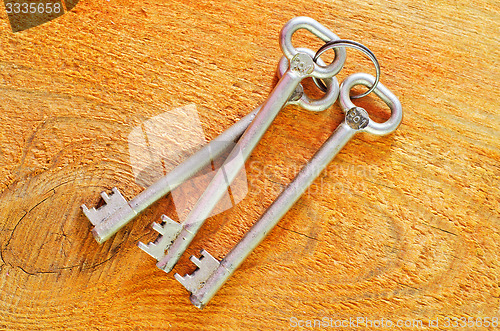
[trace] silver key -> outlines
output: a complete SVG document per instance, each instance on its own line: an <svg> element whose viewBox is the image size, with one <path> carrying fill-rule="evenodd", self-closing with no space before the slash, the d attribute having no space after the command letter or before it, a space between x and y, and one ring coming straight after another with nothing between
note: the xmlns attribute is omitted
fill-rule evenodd
<svg viewBox="0 0 500 331"><path fill-rule="evenodd" d="M171 171L138 195L129 202L125 199L116 187L112 189L113 194L109 195L102 191L101 195L105 204L98 208L88 208L84 203L81 207L84 213L91 223L95 226L92 232L96 240L100 243L104 242L132 220L140 213L174 189L182 183L190 178L203 168L210 164L211 160L218 157L223 153L241 136L260 109L259 107L241 119Z"/></svg>
<svg viewBox="0 0 500 331"><path fill-rule="evenodd" d="M260 106L241 119L205 146L152 185L128 202L122 195L116 187L112 189L112 194L108 195L105 191L100 194L106 204L98 208L88 208L84 203L81 207L85 215L94 226L92 233L97 242L102 243L107 240L147 208L163 197L204 168L213 160L225 152L244 132L260 110ZM290 104L297 104L312 111L323 111L324 101L310 100L303 92L302 86L298 85L289 101ZM338 83L336 79L330 86L326 96L328 100L338 94ZM279 67L280 76L286 71L287 63L286 57L281 59ZM174 222L164 215L164 221L170 224ZM160 225L154 223L155 230L160 229ZM169 230L172 236L173 230Z"/></svg>
<svg viewBox="0 0 500 331"><path fill-rule="evenodd" d="M162 225L155 222L152 226L154 230L160 233L160 236L153 242L146 244L139 242L138 245L141 249L153 257L158 261L165 257L165 252L176 239L181 232L185 223L180 224L174 221L165 215L162 215ZM321 111L330 107L338 97L339 89L337 78L325 79L328 86L325 96L319 100L310 99L303 91L303 86L299 84L286 104L294 104L299 105L308 110L313 111ZM288 59L283 55L278 65L278 76L280 77L288 71ZM304 48L299 48L298 50L312 57L315 54L312 50ZM325 63L319 58L318 61L322 66Z"/></svg>
<svg viewBox="0 0 500 331"><path fill-rule="evenodd" d="M197 308L203 308L247 257L262 241L271 230L292 206L345 145L357 132L366 132L378 135L385 135L394 131L402 121L402 107L396 96L380 83L374 91L391 109L391 117L384 123L378 123L371 120L365 110L354 105L349 96L351 88L356 85L363 85L369 87L375 82L375 78L369 74L360 73L349 76L345 79L340 88L340 103L343 111L346 115L344 120L313 157L245 235L220 262L203 249L201 253L201 259L191 256L191 260L198 268L193 274L182 277L175 273L175 278L191 293L190 300Z"/></svg>
<svg viewBox="0 0 500 331"><path fill-rule="evenodd" d="M307 29L325 42L340 39L335 34L313 19L306 17L296 17L285 24L280 33L280 45L284 54L290 61L289 69L285 72L268 98L264 103L255 118L242 136L195 205L183 223L179 233L168 233L167 238L176 238L166 245L167 253L157 262L157 267L166 272L170 272L194 238L196 234L218 203L243 167L246 161L274 119L290 98L302 79L309 77L313 77L325 79L334 77L343 67L345 60L345 49L335 49L337 55L332 63L326 66L321 66L313 61L312 56L293 47L291 39L293 33L300 29ZM323 105L325 110L332 104L331 100L323 98L315 102L319 105Z"/></svg>

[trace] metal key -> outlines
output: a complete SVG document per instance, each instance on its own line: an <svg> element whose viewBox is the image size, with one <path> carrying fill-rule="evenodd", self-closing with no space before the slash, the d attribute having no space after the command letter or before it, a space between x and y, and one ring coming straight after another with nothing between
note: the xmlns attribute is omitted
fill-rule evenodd
<svg viewBox="0 0 500 331"><path fill-rule="evenodd" d="M293 47L291 40L292 34L299 29L307 29L325 42L339 39L335 34L313 19L306 17L296 17L285 24L280 33L280 45L283 52L290 62L289 68L280 79L261 109L233 149L226 160L217 172L182 224L176 223L164 216L167 227L162 229L162 248L166 248L166 252L157 263L157 267L166 272L170 272L194 238L198 231L214 209L238 174L244 166L244 164L274 119L290 98L302 79L309 77L313 77L325 79L334 77L342 68L345 61L345 49L335 49L336 57L332 63L326 66L322 66L314 62L311 55L299 51ZM319 105L323 105L325 110L332 104L331 100L323 98L315 102ZM139 244L142 248L146 248L144 244Z"/></svg>
<svg viewBox="0 0 500 331"><path fill-rule="evenodd" d="M156 259L161 260L165 255L165 251L177 237L185 223L180 224L174 221L164 214L161 218L161 225L155 222L152 225L153 229L161 235L153 242L146 244L139 242L138 246L147 253ZM319 100L315 100L311 99L303 92L303 88L301 84L298 85L293 94L286 104L290 104L299 105L304 108L311 111L321 111L327 109L336 101L339 91L338 80L334 77L325 81L328 86L325 96ZM288 59L283 55L278 65L278 76L281 77L288 71ZM298 50L312 57L315 54L312 50L304 48L298 48ZM320 59L317 60L320 65L326 64Z"/></svg>
<svg viewBox="0 0 500 331"><path fill-rule="evenodd" d="M199 259L193 256L189 259L199 268L190 275L182 277L175 273L175 278L191 293L190 300L197 308L203 308L247 257L262 241L265 237L325 168L352 137L359 132L366 132L377 135L385 135L394 131L402 121L402 107L396 96L380 83L374 91L391 109L391 117L384 123L378 123L371 120L365 110L354 105L350 99L349 94L354 85L363 85L369 87L375 82L375 77L362 73L357 73L346 78L340 88L340 103L343 111L346 115L344 120L329 138L300 172L245 235L220 262L203 249Z"/></svg>
<svg viewBox="0 0 500 331"><path fill-rule="evenodd" d="M125 199L116 187L112 189L113 194L109 195L105 192L100 193L106 205L96 208L89 209L84 203L81 207L84 213L91 223L95 226L92 232L96 240L100 243L104 242L132 220L140 213L174 189L182 183L190 178L210 163L212 159L216 158L226 151L243 133L260 109L259 107L241 119L171 171L145 190L139 194L129 202Z"/></svg>
<svg viewBox="0 0 500 331"><path fill-rule="evenodd" d="M325 67L314 62L308 53L298 51L292 44L292 34L299 29L307 29L325 42L339 39L335 34L311 18L307 17L296 17L287 22L280 32L280 45L283 53L290 62L289 68L283 75L269 97L264 103L254 119L231 152L182 224L176 223L167 217L163 216L166 227L161 228L161 243L157 242L150 245L158 252L158 244L168 252L155 265L166 272L170 272L196 235L198 231L214 209L244 165L246 161L274 119L285 105L301 81L307 77L313 77L325 79L334 77L343 67L345 60L345 49L335 49L336 56L333 62ZM324 98L316 101L316 105L323 105L325 110L332 104L331 100ZM148 250L149 245L139 244L141 248Z"/></svg>
<svg viewBox="0 0 500 331"><path fill-rule="evenodd" d="M92 233L97 242L102 243L107 240L144 210L166 195L208 165L213 160L228 150L240 137L261 109L261 105L241 119L171 171L145 190L128 202L122 195L116 187L112 189L113 194L109 195L105 192L100 193L106 205L96 208L89 209L84 203L81 207L85 215L94 226ZM323 101L310 100L303 92L303 86L299 84L290 98L287 104L295 104L312 111L323 111L327 100L336 100L339 90L338 81L334 77L329 83L328 89ZM287 71L288 61L283 55L278 66L278 76L280 77ZM162 215L163 221L175 227L176 223ZM164 232L156 223L152 226L160 233ZM305 49L298 49L313 56L315 52Z"/></svg>

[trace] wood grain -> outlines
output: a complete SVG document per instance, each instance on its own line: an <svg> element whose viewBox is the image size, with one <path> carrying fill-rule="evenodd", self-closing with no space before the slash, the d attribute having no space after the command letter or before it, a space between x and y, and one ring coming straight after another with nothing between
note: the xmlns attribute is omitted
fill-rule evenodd
<svg viewBox="0 0 500 331"><path fill-rule="evenodd" d="M373 319L429 320L447 317L500 318L500 202L499 3L491 0L457 1L276 1L82 1L70 12L46 24L18 33L11 32L5 11L0 11L0 330L186 330L289 329L292 316L300 319L365 317ZM195 104L207 139L211 139L266 99L277 79L274 72L279 57L278 34L285 21L300 15L313 17L343 38L361 41L373 50L382 65L382 82L400 98L404 109L404 122L394 134L383 138L363 134L352 140L203 311L191 306L187 291L171 276L157 269L153 261L136 247L136 242L154 239L150 224L164 213L175 217L173 200L169 195L100 247L90 235L91 226L79 209L80 204L96 205L100 191L118 187L129 200L144 188L135 183L128 152L128 136L132 129L152 117L180 106ZM338 105L322 113L311 113L293 106L283 109L246 165L250 191L239 205L209 220L174 271L182 274L195 269L186 258L204 248L220 259L252 224L343 119ZM373 72L368 61L354 51L348 51L349 60L339 79L355 71ZM389 117L383 103L371 97L359 102L379 121ZM314 48L321 44L303 32L293 42Z"/></svg>

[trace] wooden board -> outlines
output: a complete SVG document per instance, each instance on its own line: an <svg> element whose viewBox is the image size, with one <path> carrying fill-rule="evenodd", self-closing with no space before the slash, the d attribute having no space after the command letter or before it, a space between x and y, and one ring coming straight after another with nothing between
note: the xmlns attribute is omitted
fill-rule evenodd
<svg viewBox="0 0 500 331"><path fill-rule="evenodd" d="M438 318L442 330L447 318L500 318L500 199L499 6L497 1L302 1L286 2L264 1L82 1L70 12L46 24L13 34L5 12L0 10L0 330L188 330L287 329L302 321L313 319L357 319L405 321L421 320L425 329ZM97 205L100 192L117 186L129 200L144 189L136 183L130 162L128 139L130 132L150 118L181 106L195 105L207 140L213 138L266 99L276 82L275 69L279 57L278 34L284 22L300 14L314 18L342 37L364 43L376 54L382 66L382 82L400 98L404 109L404 122L395 133L383 138L362 134L353 139L202 312L190 304L187 291L171 276L156 268L154 261L136 247L137 241L151 241L155 235L149 225L163 214L176 216L173 199L169 195L100 247L90 234L91 226L79 208L80 204ZM210 218L174 271L184 274L195 268L186 258L204 248L220 259L234 245L343 119L338 104L323 113L311 113L294 106L287 107L279 115L247 163L248 194L236 207ZM355 51L348 51L349 60L339 79L357 71L374 72L369 62ZM373 96L359 102L379 121L388 118L387 108ZM294 44L317 48L322 43L300 31Z"/></svg>

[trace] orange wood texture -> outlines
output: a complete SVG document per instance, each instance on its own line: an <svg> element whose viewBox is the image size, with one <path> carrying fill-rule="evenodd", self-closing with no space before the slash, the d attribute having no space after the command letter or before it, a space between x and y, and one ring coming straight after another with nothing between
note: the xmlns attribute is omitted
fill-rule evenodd
<svg viewBox="0 0 500 331"><path fill-rule="evenodd" d="M0 11L0 324L1 330L284 330L293 327L292 319L356 319L422 320L424 327L435 318L500 318L500 202L499 3L493 0L455 1L221 1L91 1L83 0L70 12L50 22L22 32L12 33L4 10ZM172 198L168 195L100 247L89 233L92 227L80 210L80 204L97 205L100 192L117 186L129 200L144 189L135 182L129 160L128 137L132 129L150 118L180 106L195 105L207 139L211 139L265 100L277 81L274 71L279 58L278 33L285 22L300 14L314 18L345 39L353 39L368 45L382 64L382 82L400 98L404 111L403 123L395 133L381 138L362 133L353 139L202 312L189 303L188 293L172 276L156 268L153 260L137 248L136 241L148 242L156 237L149 225L163 214L176 216ZM249 194L236 207L209 219L174 271L182 274L195 270L187 257L203 248L221 259L316 151L343 118L337 104L323 113L311 113L294 106L283 109L247 163ZM349 49L347 66L338 79L357 71L374 72L368 60ZM388 110L374 95L358 102L378 121L388 119ZM296 45L318 48L321 43L302 31L294 41Z"/></svg>

